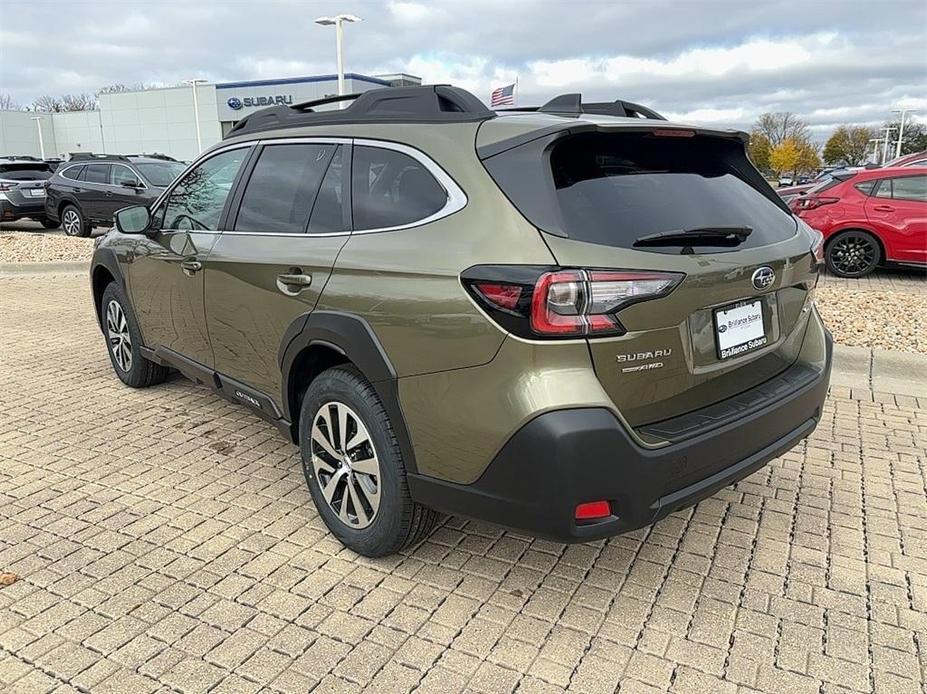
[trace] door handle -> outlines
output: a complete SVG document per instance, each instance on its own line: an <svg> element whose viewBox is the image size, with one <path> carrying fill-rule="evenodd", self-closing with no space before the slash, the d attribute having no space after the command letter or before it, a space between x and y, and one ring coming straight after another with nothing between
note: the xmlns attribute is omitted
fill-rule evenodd
<svg viewBox="0 0 927 694"><path fill-rule="evenodd" d="M292 296L299 294L304 289L310 286L312 281L311 275L302 273L298 268L294 268L293 272L280 274L277 276L276 283L279 290L283 293Z"/></svg>
<svg viewBox="0 0 927 694"><path fill-rule="evenodd" d="M892 212L895 208L891 207L893 206L885 205L875 205L873 209L877 211L888 212Z"/></svg>
<svg viewBox="0 0 927 694"><path fill-rule="evenodd" d="M181 268L185 275L192 277L195 273L202 269L202 263L196 260L185 260L180 263Z"/></svg>
<svg viewBox="0 0 927 694"><path fill-rule="evenodd" d="M112 197L113 195L113 193L109 191L106 191L105 194L106 197Z"/></svg>

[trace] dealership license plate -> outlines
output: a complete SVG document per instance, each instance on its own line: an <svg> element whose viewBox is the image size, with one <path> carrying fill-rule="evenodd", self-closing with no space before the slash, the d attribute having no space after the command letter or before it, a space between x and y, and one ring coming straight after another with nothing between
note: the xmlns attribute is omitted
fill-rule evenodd
<svg viewBox="0 0 927 694"><path fill-rule="evenodd" d="M35 189L29 189L28 191L30 196L35 197L45 197L45 190L42 188L37 188Z"/></svg>
<svg viewBox="0 0 927 694"><path fill-rule="evenodd" d="M766 345L768 341L765 331L761 299L737 304L717 309L714 314L716 337L719 359L726 359L740 355Z"/></svg>

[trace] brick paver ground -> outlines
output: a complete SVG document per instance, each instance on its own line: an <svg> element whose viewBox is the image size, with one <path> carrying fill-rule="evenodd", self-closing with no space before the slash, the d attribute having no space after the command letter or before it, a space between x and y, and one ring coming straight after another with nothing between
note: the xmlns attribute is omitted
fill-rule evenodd
<svg viewBox="0 0 927 694"><path fill-rule="evenodd" d="M927 271L921 268L896 267L876 269L871 275L857 279L842 278L826 273L821 273L820 286L839 287L856 290L873 291L894 291L919 294L927 293Z"/></svg>
<svg viewBox="0 0 927 694"><path fill-rule="evenodd" d="M0 690L17 692L280 691L559 692L747 692L918 692L927 671L927 401L864 390L832 389L820 427L810 440L741 483L646 530L590 545L563 546L451 517L423 545L399 557L374 561L359 558L331 539L312 507L292 445L248 412L180 379L142 392L125 388L114 378L91 314L85 277L0 278L0 567L22 578L0 592Z"/></svg>

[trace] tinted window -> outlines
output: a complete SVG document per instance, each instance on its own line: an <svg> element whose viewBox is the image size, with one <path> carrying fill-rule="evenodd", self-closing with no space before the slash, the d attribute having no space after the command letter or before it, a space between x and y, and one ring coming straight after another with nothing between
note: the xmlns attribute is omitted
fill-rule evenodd
<svg viewBox="0 0 927 694"><path fill-rule="evenodd" d="M9 180L41 180L48 179L51 175L51 169L46 163L24 163L0 164L0 177Z"/></svg>
<svg viewBox="0 0 927 694"><path fill-rule="evenodd" d="M865 195L870 196L872 195L874 187L878 182L878 180L872 180L870 181L866 181L855 185L856 190L857 189Z"/></svg>
<svg viewBox="0 0 927 694"><path fill-rule="evenodd" d="M141 173L153 186L166 187L178 176L184 171L185 165L173 162L160 162L156 163L137 163L136 167Z"/></svg>
<svg viewBox="0 0 927 694"><path fill-rule="evenodd" d="M885 179L877 181L878 185L875 194L876 197L889 199L892 198L892 183L891 179Z"/></svg>
<svg viewBox="0 0 927 694"><path fill-rule="evenodd" d="M352 197L354 228L358 230L394 227L409 224L423 219L439 211L447 203L447 193L421 163L406 154L392 150L374 147L358 146L353 149L352 176Z"/></svg>
<svg viewBox="0 0 927 694"><path fill-rule="evenodd" d="M344 216L344 185L343 166L344 148L339 146L332 159L321 185L313 207L308 230L310 234L333 233L348 229Z"/></svg>
<svg viewBox="0 0 927 694"><path fill-rule="evenodd" d="M896 178L892 180L892 184L893 198L897 199L917 201L927 201L927 176L908 176L910 177Z"/></svg>
<svg viewBox="0 0 927 694"><path fill-rule="evenodd" d="M289 144L265 146L250 177L240 206L234 230L256 232L300 233L304 232L321 183L336 146L331 144Z"/></svg>
<svg viewBox="0 0 927 694"><path fill-rule="evenodd" d="M74 166L66 169L61 173L62 177L66 178L70 180L79 180L80 176L85 166Z"/></svg>
<svg viewBox="0 0 927 694"><path fill-rule="evenodd" d="M119 165L112 165L111 184L120 186L125 183L135 185L139 185L140 183L137 175L132 170L125 166Z"/></svg>
<svg viewBox="0 0 927 694"><path fill-rule="evenodd" d="M738 248L754 247L783 240L795 234L795 221L787 212L744 178L741 172L748 165L741 144L713 138L674 138L635 134L595 135L576 135L555 146L551 156L551 167L564 228L570 238L609 246L630 247L639 237L657 233L699 228L748 226L753 232ZM679 253L678 248L670 248L669 252Z"/></svg>
<svg viewBox="0 0 927 694"><path fill-rule="evenodd" d="M210 158L189 172L177 185L171 193L164 215L162 228L171 229L216 230L227 198L238 171L249 150L246 147L227 151Z"/></svg>
<svg viewBox="0 0 927 694"><path fill-rule="evenodd" d="M91 164L86 166L83 172L81 180L92 183L108 184L110 179L111 164Z"/></svg>

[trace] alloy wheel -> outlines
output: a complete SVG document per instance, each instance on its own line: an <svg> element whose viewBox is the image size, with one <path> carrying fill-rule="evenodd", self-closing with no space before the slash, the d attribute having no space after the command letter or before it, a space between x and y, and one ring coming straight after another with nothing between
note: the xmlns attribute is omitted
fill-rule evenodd
<svg viewBox="0 0 927 694"><path fill-rule="evenodd" d="M107 307L107 329L111 352L116 363L123 372L128 372L131 368L133 359L131 338L126 317L121 305L116 300L111 300Z"/></svg>
<svg viewBox="0 0 927 694"><path fill-rule="evenodd" d="M313 420L311 431L311 464L324 500L342 523L353 529L365 528L373 522L379 509L381 488L379 462L373 442L367 429L359 416L342 402L327 402L319 408Z"/></svg>
<svg viewBox="0 0 927 694"><path fill-rule="evenodd" d="M835 269L844 274L851 276L863 274L871 268L876 261L878 250L874 241L867 235L850 233L838 238L831 249L831 260Z"/></svg>
<svg viewBox="0 0 927 694"><path fill-rule="evenodd" d="M62 224L67 235L74 236L78 236L81 231L81 221L79 213L73 208L68 208L64 213L62 219Z"/></svg>

